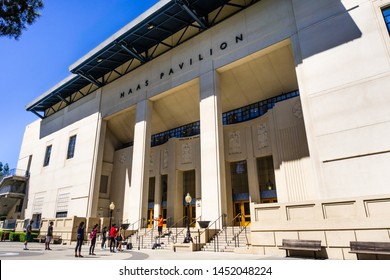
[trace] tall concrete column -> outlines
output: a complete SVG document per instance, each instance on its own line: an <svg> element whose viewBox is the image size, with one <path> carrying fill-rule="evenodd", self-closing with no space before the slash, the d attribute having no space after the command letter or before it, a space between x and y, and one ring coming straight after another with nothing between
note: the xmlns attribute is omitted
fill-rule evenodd
<svg viewBox="0 0 390 280"><path fill-rule="evenodd" d="M177 181L176 158L176 141L173 139L168 142L168 169L167 192L167 217L173 220L170 222L174 223L182 216L182 212L176 211L176 206L180 203L181 199L177 197Z"/></svg>
<svg viewBox="0 0 390 280"><path fill-rule="evenodd" d="M130 205L128 205L130 221L137 221L142 218L147 218L142 216L142 213L146 213L147 209L147 195L145 195L149 182L149 174L150 152L151 130L152 103L146 99L137 104L136 111L136 121L134 131L134 137L133 154L131 178L131 190Z"/></svg>
<svg viewBox="0 0 390 280"><path fill-rule="evenodd" d="M97 217L97 212L99 200L100 180L101 179L102 167L104 148L104 141L106 133L106 122L101 119L101 115L97 113L97 123L96 130L95 147L93 161L93 167L91 171L90 192L88 203L88 207L86 217Z"/></svg>
<svg viewBox="0 0 390 280"><path fill-rule="evenodd" d="M197 202L202 200L201 199L202 195L201 190L201 177L200 170L197 168L196 167L195 174L195 183L196 181L195 189L196 207L196 216L197 218L202 215L202 204Z"/></svg>
<svg viewBox="0 0 390 280"><path fill-rule="evenodd" d="M249 128L247 129L246 130L246 140L247 154L248 156L246 161L247 163L248 181L250 198L250 202L256 203L260 203L260 192L257 173L257 168L256 159L254 156L254 154L252 142L252 136L251 129Z"/></svg>
<svg viewBox="0 0 390 280"><path fill-rule="evenodd" d="M221 98L220 94L219 75L213 69L200 75L200 130L201 164L202 214L202 219L207 220L214 221L223 214L226 214L227 207L226 202L225 162L224 157L224 152L222 118Z"/></svg>
<svg viewBox="0 0 390 280"><path fill-rule="evenodd" d="M161 214L162 214L161 208L162 200L162 190L161 179L160 168L158 168L158 172L156 172L155 179L155 183L154 206L154 216L157 217Z"/></svg>

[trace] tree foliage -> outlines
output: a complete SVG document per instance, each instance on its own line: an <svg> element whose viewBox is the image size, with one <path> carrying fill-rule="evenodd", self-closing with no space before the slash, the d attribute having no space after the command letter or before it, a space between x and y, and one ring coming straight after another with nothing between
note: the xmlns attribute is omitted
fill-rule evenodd
<svg viewBox="0 0 390 280"><path fill-rule="evenodd" d="M6 162L3 166L3 164L0 160L0 177L2 177L4 175L8 174L9 170L8 162L7 164Z"/></svg>
<svg viewBox="0 0 390 280"><path fill-rule="evenodd" d="M18 39L21 35L23 30L27 28L27 26L33 24L40 15L39 10L43 8L43 0L0 0L0 36L5 36L11 38Z"/></svg>

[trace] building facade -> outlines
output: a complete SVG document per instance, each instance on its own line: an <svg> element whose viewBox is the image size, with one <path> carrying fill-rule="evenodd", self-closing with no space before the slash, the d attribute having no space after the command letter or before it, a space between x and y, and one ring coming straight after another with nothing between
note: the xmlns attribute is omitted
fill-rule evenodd
<svg viewBox="0 0 390 280"><path fill-rule="evenodd" d="M390 241L390 143L387 139L390 129L390 74L389 1L381 0L332 0L320 1L298 0L228 1L223 5L216 1L161 1L71 66L72 75L29 104L26 109L40 116L39 120L27 126L17 167L29 171L25 218L41 219L71 217L107 217L112 214L115 221L131 224L138 228L153 224L153 218L162 214L171 225L188 215L193 220L216 221L223 215L226 220L251 226L251 252L266 253L280 253L277 247L283 238L320 239L326 247L324 254L332 258L353 258L347 253L349 241L373 239L379 241ZM176 31L170 20L188 21ZM192 200L188 209L184 200L188 192ZM189 18L171 13L175 8ZM111 214L109 206L114 201L116 206Z"/></svg>

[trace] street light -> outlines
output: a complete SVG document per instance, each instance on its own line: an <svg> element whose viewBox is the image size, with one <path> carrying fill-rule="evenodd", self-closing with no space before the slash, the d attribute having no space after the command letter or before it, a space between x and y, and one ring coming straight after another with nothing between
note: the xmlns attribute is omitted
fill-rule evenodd
<svg viewBox="0 0 390 280"><path fill-rule="evenodd" d="M112 217L112 213L115 208L115 206L114 202L110 202L112 203L109 205L110 212L109 221L109 228L111 228Z"/></svg>
<svg viewBox="0 0 390 280"><path fill-rule="evenodd" d="M189 243L193 241L191 235L189 225L189 207L192 200L192 198L188 192L185 198L185 199L185 200L187 204L187 220L186 218L187 226L187 231L186 236L183 242L184 243Z"/></svg>

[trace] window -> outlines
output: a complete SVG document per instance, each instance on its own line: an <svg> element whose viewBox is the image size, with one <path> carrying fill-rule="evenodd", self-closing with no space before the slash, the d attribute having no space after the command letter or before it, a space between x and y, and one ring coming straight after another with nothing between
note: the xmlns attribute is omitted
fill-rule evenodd
<svg viewBox="0 0 390 280"><path fill-rule="evenodd" d="M246 199L245 195L249 193L249 186L248 179L247 164L245 160L241 161L235 162L230 163L230 169L231 183L233 195L233 199L236 200L244 200Z"/></svg>
<svg viewBox="0 0 390 280"><path fill-rule="evenodd" d="M261 203L268 203L277 202L276 182L275 179L275 171L273 161L273 156L266 156L268 157L257 158L257 168L258 178L260 193Z"/></svg>
<svg viewBox="0 0 390 280"><path fill-rule="evenodd" d="M70 200L70 194L69 189L65 188L66 189L60 189L57 198L56 217L57 218L63 218L67 217L69 204Z"/></svg>
<svg viewBox="0 0 390 280"><path fill-rule="evenodd" d="M50 161L51 152L52 148L52 145L48 146L47 145L46 149L44 161L44 165L42 166L48 166Z"/></svg>
<svg viewBox="0 0 390 280"><path fill-rule="evenodd" d="M382 12L389 35L390 35L390 6L388 7L387 7L383 9L382 8Z"/></svg>
<svg viewBox="0 0 390 280"><path fill-rule="evenodd" d="M74 157L75 146L76 142L76 135L74 135L70 137L69 140L68 148L67 153L67 159L70 159Z"/></svg>
<svg viewBox="0 0 390 280"><path fill-rule="evenodd" d="M109 176L103 175L101 175L100 186L100 190L98 191L102 194L108 194L108 188Z"/></svg>
<svg viewBox="0 0 390 280"><path fill-rule="evenodd" d="M56 212L56 218L66 218L67 216L67 211L63 211L59 212Z"/></svg>

